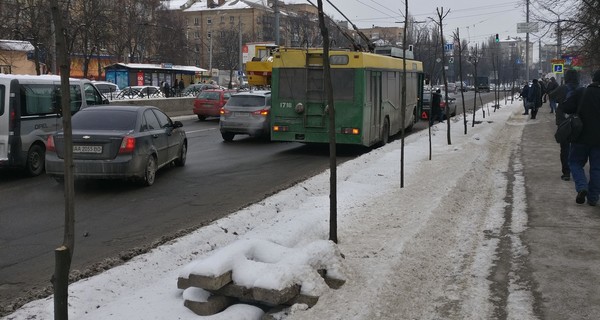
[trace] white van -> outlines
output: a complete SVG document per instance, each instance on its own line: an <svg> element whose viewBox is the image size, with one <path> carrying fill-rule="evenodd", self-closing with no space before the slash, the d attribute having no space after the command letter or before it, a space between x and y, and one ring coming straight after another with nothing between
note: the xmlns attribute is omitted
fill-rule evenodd
<svg viewBox="0 0 600 320"><path fill-rule="evenodd" d="M0 74L0 168L7 167L24 168L29 175L34 176L44 173L45 153L45 145L47 136L62 128L62 119L59 113L61 109L60 102L60 76L46 75L39 76ZM72 113L89 106L109 103L88 79L70 79L70 97Z"/></svg>

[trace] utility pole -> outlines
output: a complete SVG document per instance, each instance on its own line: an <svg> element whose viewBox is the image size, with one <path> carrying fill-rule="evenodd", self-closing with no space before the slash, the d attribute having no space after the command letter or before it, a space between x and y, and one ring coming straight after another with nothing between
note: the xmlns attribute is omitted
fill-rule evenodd
<svg viewBox="0 0 600 320"><path fill-rule="evenodd" d="M529 83L529 6L530 0L526 0L526 21L527 25L526 42L526 71L525 69L527 83Z"/></svg>
<svg viewBox="0 0 600 320"><path fill-rule="evenodd" d="M239 68L238 77L239 85L243 84L242 83L243 75L243 50L242 33L242 29L241 14L239 17Z"/></svg>

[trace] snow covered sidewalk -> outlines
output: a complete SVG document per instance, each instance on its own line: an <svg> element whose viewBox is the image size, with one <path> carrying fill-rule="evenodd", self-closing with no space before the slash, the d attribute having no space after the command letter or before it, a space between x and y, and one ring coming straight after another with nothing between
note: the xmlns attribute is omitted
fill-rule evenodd
<svg viewBox="0 0 600 320"><path fill-rule="evenodd" d="M347 283L339 289L327 289L314 307L307 310L298 304L279 317L287 319L424 319L442 318L469 319L493 318L495 292L488 279L498 265L498 250L505 247L502 238L511 238L509 256L516 260L524 253L519 238L527 223L521 166L514 154L518 149L525 119L520 117L520 102L493 111L483 120L479 110L475 127L469 123L468 134L464 135L461 115L452 119L452 145L447 144L445 123L432 127L433 156L430 162L427 129L406 137L405 154L405 187L400 189L400 141L396 141L338 166L338 249L345 257L342 268ZM215 316L199 317L183 306L182 290L177 289L177 279L184 266L240 239L264 239L289 248L299 248L328 237L329 197L329 173L325 172L232 215L108 271L70 286L69 319L260 319L263 310L250 305L235 305ZM531 311L531 295L519 281L519 263L510 263L511 274L507 313L527 318ZM53 318L53 303L51 297L29 303L5 319Z"/></svg>

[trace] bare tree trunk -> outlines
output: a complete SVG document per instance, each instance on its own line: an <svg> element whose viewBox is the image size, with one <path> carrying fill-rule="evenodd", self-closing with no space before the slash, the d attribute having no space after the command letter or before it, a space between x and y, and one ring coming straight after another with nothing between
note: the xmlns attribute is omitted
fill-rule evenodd
<svg viewBox="0 0 600 320"><path fill-rule="evenodd" d="M403 42L403 61L402 84L401 93L402 97L401 106L401 121L402 125L401 130L401 157L400 180L400 187L403 188L404 186L404 157L405 135L406 104L406 83L407 79L406 68L406 48L407 36L406 31L408 28L408 0L405 0L405 18L404 23Z"/></svg>
<svg viewBox="0 0 600 320"><path fill-rule="evenodd" d="M327 106L329 117L329 140L330 162L330 240L338 244L337 231L337 172L336 149L336 143L335 112L329 60L329 36L327 28L325 24L323 9L323 4L322 0L318 0L318 11L319 23L323 40L323 63L325 91L327 98Z"/></svg>
<svg viewBox="0 0 600 320"><path fill-rule="evenodd" d="M65 144L64 157L65 173L64 177L65 199L65 222L63 244L55 250L55 272L52 279L54 290L54 305L55 309L54 314L56 319L64 320L68 319L68 281L72 257L74 250L74 190L73 175L72 142L69 77L70 75L70 66L69 55L67 51L67 45L66 32L63 21L63 14L68 11L64 8L59 7L58 0L50 0L51 12L56 32L57 61L59 65L61 78L60 97L63 121L63 127Z"/></svg>
<svg viewBox="0 0 600 320"><path fill-rule="evenodd" d="M445 88L445 98L446 108L445 108L447 127L447 141L448 145L451 145L451 125L449 108L448 103L448 86L445 69L444 67L445 63L444 41L443 30L443 20L447 15L451 11L447 11L445 14L442 6L441 11L438 7L436 10L438 15L439 21L437 22L440 30L440 39L442 50L442 73L443 81Z"/></svg>
<svg viewBox="0 0 600 320"><path fill-rule="evenodd" d="M460 37L459 28L457 28L456 32L454 35L454 39L458 44L458 49L459 74L460 88L462 104L463 118L464 129L464 133L466 136L468 125L467 127L466 110L464 99L463 75L462 60L462 56L463 50L461 41Z"/></svg>

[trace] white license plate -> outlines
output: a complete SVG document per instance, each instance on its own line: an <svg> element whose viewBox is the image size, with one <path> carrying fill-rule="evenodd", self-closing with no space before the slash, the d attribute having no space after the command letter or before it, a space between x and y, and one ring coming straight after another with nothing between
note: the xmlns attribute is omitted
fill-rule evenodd
<svg viewBox="0 0 600 320"><path fill-rule="evenodd" d="M238 117L249 117L250 113L246 112L235 112L235 116Z"/></svg>
<svg viewBox="0 0 600 320"><path fill-rule="evenodd" d="M88 146L77 145L73 146L73 153L92 153L97 154L102 153L103 149L103 147L101 146Z"/></svg>

